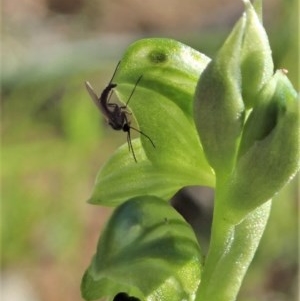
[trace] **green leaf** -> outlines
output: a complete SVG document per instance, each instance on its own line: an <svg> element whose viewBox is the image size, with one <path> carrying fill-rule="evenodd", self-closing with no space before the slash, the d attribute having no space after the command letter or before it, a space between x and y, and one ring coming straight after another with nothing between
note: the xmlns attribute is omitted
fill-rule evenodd
<svg viewBox="0 0 300 301"><path fill-rule="evenodd" d="M96 254L93 259L90 267L83 278L82 287L82 295L87 301L95 297L113 296L121 290L144 300L161 300L158 296L170 297L173 301L192 300L200 281L201 263L199 246L191 228L184 220L169 204L158 198L151 196L145 196L132 199L124 203L115 210L100 238Z"/></svg>
<svg viewBox="0 0 300 301"><path fill-rule="evenodd" d="M174 193L183 186L190 185L196 185L200 183L205 183L209 186L213 181L211 174L207 174L205 170L197 170L197 167L191 166L187 169L181 169L181 165L163 164L159 168L148 160L144 151L141 145L140 139L134 139L132 143L138 163L134 162L133 158L129 155L128 146L123 144L103 167L98 175L92 196L88 202L92 204L98 204L110 206L115 206L123 202L124 200L134 196L152 194L160 197L168 201Z"/></svg>
<svg viewBox="0 0 300 301"><path fill-rule="evenodd" d="M95 300L97 300L104 296L111 296L110 300L114 299L113 298L113 293L111 292L122 292L124 291L131 292L131 295L138 295L138 293L127 286L119 283L107 278L103 278L97 281L94 280L89 269L85 272L85 273L82 280L81 287L81 293L83 298L88 301Z"/></svg>
<svg viewBox="0 0 300 301"><path fill-rule="evenodd" d="M122 146L111 158L99 173L90 202L94 204L99 204L113 206L129 198L143 194L150 194L167 199L183 186L192 185L214 186L214 175L204 156L202 148L196 131L192 113L192 104L194 92L198 78L209 61L207 57L185 45L170 39L145 39L137 42L130 46L122 59L113 82L117 84L116 93L122 101L126 103L139 77L142 77L131 98L128 106L133 114L128 117L132 120L136 119L138 126L132 121L132 126L139 129L145 134L149 136L155 145L155 149L145 135L133 141L133 148L139 162L135 163L127 145Z"/></svg>

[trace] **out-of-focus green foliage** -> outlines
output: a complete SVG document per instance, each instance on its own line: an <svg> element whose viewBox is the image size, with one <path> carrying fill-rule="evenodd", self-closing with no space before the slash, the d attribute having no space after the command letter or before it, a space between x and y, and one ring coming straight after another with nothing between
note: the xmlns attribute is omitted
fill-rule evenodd
<svg viewBox="0 0 300 301"><path fill-rule="evenodd" d="M91 163L91 156L95 158L95 152L103 135L103 127L100 122L98 112L94 110L94 106L89 102L84 89L81 75L60 78L51 78L47 81L42 80L22 85L20 81L9 87L3 85L2 106L2 188L2 243L5 247L2 256L2 264L7 265L19 260L40 257L45 252L56 258L73 252L78 245L82 228L82 221L78 214L77 204L88 195L88 187L92 168ZM99 151L100 161L103 155Z"/></svg>

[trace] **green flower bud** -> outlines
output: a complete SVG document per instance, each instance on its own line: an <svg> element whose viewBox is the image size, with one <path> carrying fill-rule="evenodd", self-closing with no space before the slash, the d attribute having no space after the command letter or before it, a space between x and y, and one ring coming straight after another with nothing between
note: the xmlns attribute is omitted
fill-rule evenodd
<svg viewBox="0 0 300 301"><path fill-rule="evenodd" d="M194 112L194 118L207 159L217 174L227 174L232 168L235 159L237 148L243 125L244 119L244 107L241 92L240 55L243 35L245 27L245 16L243 16L236 25L214 60L212 60L202 74L198 82L195 95Z"/></svg>
<svg viewBox="0 0 300 301"><path fill-rule="evenodd" d="M243 126L245 113L245 108L251 108L255 103L257 94L265 84L272 77L273 69L273 63L271 55L271 51L266 33L256 12L252 5L248 0L244 0L246 9L245 13L238 22L219 52L215 59L211 61L200 77L196 91L195 98L195 121L206 156L209 162L216 172L217 176L222 174L226 177L232 170L235 163L238 145Z"/></svg>
<svg viewBox="0 0 300 301"><path fill-rule="evenodd" d="M247 108L252 108L256 100L255 96L269 79L272 77L274 67L267 35L263 26L256 12L251 4L248 0L244 0L246 8L246 22L241 55L242 90L243 100Z"/></svg>
<svg viewBox="0 0 300 301"><path fill-rule="evenodd" d="M300 158L299 139L300 135L299 116L299 103L296 92L287 78L283 70L279 70L265 86L257 96L257 105L251 113L245 125L241 141L235 170L228 180L227 187L227 199L229 206L233 210L227 210L233 214L229 219L234 218L236 222L241 219L248 213L255 208L273 197L295 174L299 170Z"/></svg>

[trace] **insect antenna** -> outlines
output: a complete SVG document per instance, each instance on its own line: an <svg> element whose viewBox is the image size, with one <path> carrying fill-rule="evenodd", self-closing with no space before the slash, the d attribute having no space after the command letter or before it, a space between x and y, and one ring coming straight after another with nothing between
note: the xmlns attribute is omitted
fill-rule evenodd
<svg viewBox="0 0 300 301"><path fill-rule="evenodd" d="M127 101L125 106L123 107L126 108L131 98L135 91L138 84L142 78L142 75L141 75L136 82L134 87Z"/></svg>
<svg viewBox="0 0 300 301"><path fill-rule="evenodd" d="M110 86L112 82L112 80L113 80L116 73L119 67L121 61L119 61L115 69L111 79L109 82L108 86Z"/></svg>

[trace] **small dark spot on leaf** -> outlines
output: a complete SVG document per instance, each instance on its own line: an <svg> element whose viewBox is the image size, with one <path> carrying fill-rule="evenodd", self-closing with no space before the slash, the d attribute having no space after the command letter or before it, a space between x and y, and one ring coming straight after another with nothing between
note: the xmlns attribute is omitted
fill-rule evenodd
<svg viewBox="0 0 300 301"><path fill-rule="evenodd" d="M151 53L150 51L149 58L152 63L163 63L167 61L167 54L165 52L157 50L153 50Z"/></svg>

